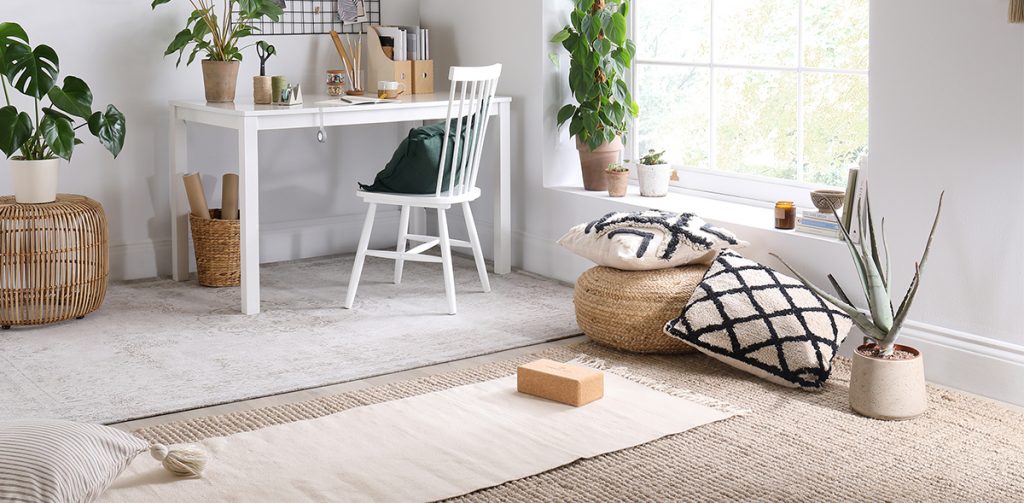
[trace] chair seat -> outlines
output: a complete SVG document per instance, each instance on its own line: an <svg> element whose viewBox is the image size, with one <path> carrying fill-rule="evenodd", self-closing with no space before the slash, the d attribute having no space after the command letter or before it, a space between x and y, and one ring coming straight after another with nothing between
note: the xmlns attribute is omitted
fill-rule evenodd
<svg viewBox="0 0 1024 503"><path fill-rule="evenodd" d="M371 192L359 190L355 194L368 203L435 208L447 208L455 204L474 201L481 196L481 190L473 187L470 191L455 195L444 192L439 196L432 194L412 194L381 192Z"/></svg>

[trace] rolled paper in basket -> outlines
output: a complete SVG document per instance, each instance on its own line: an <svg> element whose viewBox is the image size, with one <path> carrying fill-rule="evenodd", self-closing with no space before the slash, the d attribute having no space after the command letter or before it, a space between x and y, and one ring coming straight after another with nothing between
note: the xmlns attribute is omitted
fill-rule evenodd
<svg viewBox="0 0 1024 503"><path fill-rule="evenodd" d="M192 214L199 218L209 220L211 218L209 209L204 192L200 174L197 173L184 174L183 179L187 196Z"/></svg>
<svg viewBox="0 0 1024 503"><path fill-rule="evenodd" d="M222 207L221 218L225 220L234 220L238 219L238 200L239 194L238 190L239 182L239 178L237 174L229 173L223 175L222 192Z"/></svg>

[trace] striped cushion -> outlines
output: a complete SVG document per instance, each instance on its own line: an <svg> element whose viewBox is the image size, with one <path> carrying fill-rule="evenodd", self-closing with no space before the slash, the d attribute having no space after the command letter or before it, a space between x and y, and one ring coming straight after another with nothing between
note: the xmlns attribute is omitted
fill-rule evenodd
<svg viewBox="0 0 1024 503"><path fill-rule="evenodd" d="M0 502L89 502L95 500L138 454L149 450L149 443L122 431L100 425L86 424L54 420L27 420L23 421L0 421Z"/></svg>

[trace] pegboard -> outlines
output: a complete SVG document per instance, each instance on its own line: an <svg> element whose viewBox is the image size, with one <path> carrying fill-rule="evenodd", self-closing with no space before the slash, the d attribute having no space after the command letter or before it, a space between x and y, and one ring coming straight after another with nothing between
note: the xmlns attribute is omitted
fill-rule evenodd
<svg viewBox="0 0 1024 503"><path fill-rule="evenodd" d="M361 23L345 24L341 22L338 13L338 5L336 0L286 0L284 13L279 22L273 22L266 18L251 21L252 25L260 30L253 35L289 35L322 34L329 33L333 30L343 34L347 33L354 34L365 33L369 24L381 24L380 5L380 0L363 0L365 13L368 21ZM237 21L238 12L233 12L234 16Z"/></svg>

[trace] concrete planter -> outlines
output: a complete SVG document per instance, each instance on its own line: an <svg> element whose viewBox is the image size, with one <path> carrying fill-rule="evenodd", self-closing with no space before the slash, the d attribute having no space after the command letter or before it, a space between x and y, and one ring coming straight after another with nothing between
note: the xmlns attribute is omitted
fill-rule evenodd
<svg viewBox="0 0 1024 503"><path fill-rule="evenodd" d="M608 189L608 183L604 173L610 164L619 162L620 156L623 149L622 139L617 136L613 142L603 144L593 151L586 145L576 139L581 165L585 190L592 191L604 191Z"/></svg>
<svg viewBox="0 0 1024 503"><path fill-rule="evenodd" d="M651 165L637 164L641 196L650 197L662 197L667 195L672 172L672 167L668 164Z"/></svg>
<svg viewBox="0 0 1024 503"><path fill-rule="evenodd" d="M22 204L29 204L48 203L56 200L60 159L30 160L18 160L10 159L9 163L11 174L12 184L16 202Z"/></svg>
<svg viewBox="0 0 1024 503"><path fill-rule="evenodd" d="M203 60L202 63L206 100L211 103L219 103L234 102L240 62L236 61L217 61Z"/></svg>
<svg viewBox="0 0 1024 503"><path fill-rule="evenodd" d="M923 358L918 350L908 346L897 345L896 349L914 353L914 358L903 360L889 360L861 355L860 350L874 347L867 343L854 352L852 366L849 395L851 408L859 414L881 420L908 420L923 414L927 410L928 400L924 374Z"/></svg>

